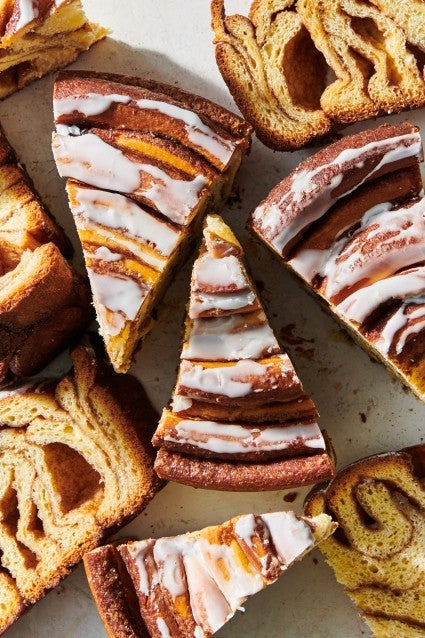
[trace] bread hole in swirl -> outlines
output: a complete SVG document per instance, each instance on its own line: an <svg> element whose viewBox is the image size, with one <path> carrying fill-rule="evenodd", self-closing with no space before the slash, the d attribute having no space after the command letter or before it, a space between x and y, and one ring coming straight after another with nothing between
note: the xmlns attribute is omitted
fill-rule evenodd
<svg viewBox="0 0 425 638"><path fill-rule="evenodd" d="M2 512L2 519L0 526L5 530L7 535L14 539L14 542L19 553L24 561L26 568L31 569L35 568L37 566L38 562L37 556L25 545L16 538L17 535L20 516L17 492L11 485L8 490L4 493L0 503L0 507Z"/></svg>

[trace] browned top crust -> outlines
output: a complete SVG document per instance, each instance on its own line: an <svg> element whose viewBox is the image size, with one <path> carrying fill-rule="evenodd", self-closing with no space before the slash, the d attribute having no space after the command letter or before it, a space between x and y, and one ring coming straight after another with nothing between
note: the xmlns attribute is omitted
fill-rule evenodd
<svg viewBox="0 0 425 638"><path fill-rule="evenodd" d="M130 87L134 87L134 96L137 100L145 97L146 93L167 96L170 102L183 105L199 114L215 125L221 133L225 132L233 138L244 138L252 133L252 126L237 115L214 102L175 86L140 77L81 70L64 70L59 73L55 82L54 99L64 97L69 93L69 89L74 87L83 93L91 90L109 86L113 83L126 86L126 90ZM86 119L91 122L91 117ZM65 121L61 117L60 121Z"/></svg>

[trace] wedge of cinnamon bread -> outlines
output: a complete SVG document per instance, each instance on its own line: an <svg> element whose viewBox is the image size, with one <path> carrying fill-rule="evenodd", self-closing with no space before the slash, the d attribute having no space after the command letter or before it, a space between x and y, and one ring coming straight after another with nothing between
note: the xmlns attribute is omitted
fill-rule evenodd
<svg viewBox="0 0 425 638"><path fill-rule="evenodd" d="M167 286L176 265L185 255L205 212L212 207L219 208L230 194L235 174L250 143L250 127L241 119L212 102L174 87L143 79L79 71L61 73L55 84L54 104L57 132L53 139L53 149L59 173L69 178L67 185L69 199L83 248L101 333L116 371L126 371L139 341L152 326L151 313Z"/></svg>
<svg viewBox="0 0 425 638"><path fill-rule="evenodd" d="M344 138L309 158L272 190L268 198L257 207L250 220L251 230L283 259L285 264L300 277L310 290L316 292L331 312L370 353L380 360L421 398L425 397L425 304L424 300L425 224L425 208L419 164L422 159L422 147L418 128L407 124L384 126Z"/></svg>
<svg viewBox="0 0 425 638"><path fill-rule="evenodd" d="M334 517L339 526L335 536L324 541L321 547L339 582L345 586L347 592L377 638L418 638L425 635L425 491L424 487L425 445L419 445L398 452L376 455L354 463L338 473L327 488L312 493L306 502L305 511L308 516L317 516L325 512Z"/></svg>
<svg viewBox="0 0 425 638"><path fill-rule="evenodd" d="M249 514L236 517L221 525L208 527L200 531L174 537L137 541L116 547L109 545L85 554L84 561L88 580L100 614L110 638L165 638L184 638L188 636L209 637L221 628L236 612L248 598L271 584L296 561L333 533L335 526L329 516L323 515L314 518L300 517L289 511L259 515Z"/></svg>
<svg viewBox="0 0 425 638"><path fill-rule="evenodd" d="M310 484L331 477L334 471L333 463L316 420L317 412L312 400L307 396L287 354L282 351L269 324L243 260L243 249L229 228L219 216L209 215L204 224L204 239L199 256L193 267L188 315L179 371L171 408L164 411L153 441L160 448L155 465L156 472L163 478L202 488L240 491L281 489L297 485Z"/></svg>
<svg viewBox="0 0 425 638"><path fill-rule="evenodd" d="M108 532L138 514L162 485L153 470L153 450L149 442L156 417L140 385L133 377L117 375L95 355L89 346L78 346L72 354L74 369L62 379L40 381L0 391L0 633L6 630L25 610L59 582L82 557L84 552L96 547Z"/></svg>

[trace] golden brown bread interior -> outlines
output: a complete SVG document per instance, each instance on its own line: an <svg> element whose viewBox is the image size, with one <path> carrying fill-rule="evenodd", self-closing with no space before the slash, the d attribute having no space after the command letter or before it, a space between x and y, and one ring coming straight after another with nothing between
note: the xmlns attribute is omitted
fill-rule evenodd
<svg viewBox="0 0 425 638"><path fill-rule="evenodd" d="M67 188L70 203L83 249L101 333L114 368L121 372L128 369L134 352L140 340L152 327L152 311L164 293L177 266L186 255L207 210L221 206L230 194L236 172L250 144L250 127L240 118L210 101L172 86L141 78L78 71L60 73L55 84L54 106L57 131L53 140L53 148L59 173L68 177ZM110 158L114 169L105 180L104 157Z"/></svg>
<svg viewBox="0 0 425 638"><path fill-rule="evenodd" d="M373 456L350 465L339 473L323 491L313 492L307 499L305 511L308 516L316 516L325 512L334 517L339 526L335 535L324 542L321 547L338 580L345 588L377 638L415 638L425 635L425 555L425 492L424 487L425 447L420 445L397 452Z"/></svg>
<svg viewBox="0 0 425 638"><path fill-rule="evenodd" d="M241 491L282 489L316 482L333 475L334 469L332 454L316 421L317 411L313 402L306 394L288 355L282 351L273 333L245 264L243 248L231 230L218 215L209 215L204 222L204 240L192 271L190 295L180 366L170 410L165 408L153 439L153 444L160 447L155 464L156 471L163 478L201 488Z"/></svg>
<svg viewBox="0 0 425 638"><path fill-rule="evenodd" d="M144 638L149 635L153 638L183 638L187 636L210 636L228 621L248 598L272 583L295 562L334 532L336 526L328 515L322 515L311 518L297 516L294 512L287 511L260 515L252 514L238 516L222 524L174 537L136 541L118 547L110 546L102 547L86 554L84 560L87 577L99 611L110 638ZM138 610L134 605L134 598L138 599Z"/></svg>
<svg viewBox="0 0 425 638"><path fill-rule="evenodd" d="M4 631L23 611L27 605L34 603L59 582L82 557L84 552L97 546L104 535L140 512L162 484L153 471L153 451L149 442L156 415L140 385L133 377L115 375L111 368L98 359L89 346L77 346L72 355L74 369L61 380L31 384L0 392L0 557L0 598L3 609L0 618L0 632Z"/></svg>
<svg viewBox="0 0 425 638"><path fill-rule="evenodd" d="M278 150L294 150L328 133L331 123L320 107L320 97L326 85L326 65L322 56L314 46L310 36L295 9L294 0L257 0L253 3L249 18L239 15L225 16L224 0L213 0L211 6L215 36L217 64L239 108L249 122L253 124L258 137L267 145Z"/></svg>
<svg viewBox="0 0 425 638"><path fill-rule="evenodd" d="M46 0L35 2L28 0L12 0L1 4L0 10L0 99L5 97L52 71L59 69L74 61L80 53L87 50L96 42L107 36L107 31L98 25L89 22L84 14L80 0Z"/></svg>
<svg viewBox="0 0 425 638"><path fill-rule="evenodd" d="M0 128L0 386L9 383L13 378L32 374L40 368L75 336L80 333L90 318L90 302L88 286L82 277L68 265L64 256L71 256L72 250L70 242L44 206L22 166L18 164L16 156Z"/></svg>
<svg viewBox="0 0 425 638"><path fill-rule="evenodd" d="M423 106L425 102L424 59L425 42L424 33L425 11L421 0L405 0L395 3L385 0L297 0L254 0L248 17L239 15L225 16L224 0L211 0L217 64L237 104L264 143L277 150L293 150L311 142L342 125L380 115Z"/></svg>

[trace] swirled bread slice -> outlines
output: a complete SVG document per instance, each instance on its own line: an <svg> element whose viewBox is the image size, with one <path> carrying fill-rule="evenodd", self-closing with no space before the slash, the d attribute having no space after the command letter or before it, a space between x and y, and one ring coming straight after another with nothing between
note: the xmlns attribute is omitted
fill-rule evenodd
<svg viewBox="0 0 425 638"><path fill-rule="evenodd" d="M53 148L59 173L70 178L67 184L70 205L82 244L101 333L111 360L117 372L128 370L135 347L152 325L151 313L167 286L176 266L184 257L206 210L221 206L230 193L236 172L249 146L251 129L241 119L210 101L170 86L144 79L86 72L66 72L59 75L55 85L54 105L57 130L53 140Z"/></svg>
<svg viewBox="0 0 425 638"><path fill-rule="evenodd" d="M257 0L253 3L249 18L241 15L225 16L225 0L213 0L211 5L216 48L216 60L221 73L242 113L254 127L259 138L267 145L278 150L294 150L327 133L332 124L320 107L320 97L326 85L326 65L322 56L314 46L310 36L295 9L295 2L291 0Z"/></svg>
<svg viewBox="0 0 425 638"><path fill-rule="evenodd" d="M407 123L401 125L381 127L344 138L308 159L278 185L254 212L250 224L253 231L284 259L284 263L301 278L309 290L314 291L338 320L369 353L380 360L421 398L425 397L424 371L425 367L425 283L424 274L425 252L425 208L419 164L422 159L421 139L417 128Z"/></svg>
<svg viewBox="0 0 425 638"><path fill-rule="evenodd" d="M64 379L40 382L0 391L0 610L0 633L7 629L29 604L34 603L59 582L82 557L84 552L96 547L107 532L139 513L162 484L153 471L153 450L149 441L156 416L141 388L134 378L115 375L111 368L95 357L93 350L85 346L79 346L72 353L74 368Z"/></svg>
<svg viewBox="0 0 425 638"><path fill-rule="evenodd" d="M165 638L183 638L187 636L206 637L211 636L230 619L248 598L271 584L296 561L332 534L336 526L327 514L311 518L297 516L291 511L259 515L251 514L236 517L221 525L207 527L200 531L174 537L137 541L116 547L109 545L85 554L84 563L89 583L101 616L110 638Z"/></svg>
<svg viewBox="0 0 425 638"><path fill-rule="evenodd" d="M424 56L425 42L424 34L425 14L422 1L408 0L392 3L387 0L298 0L254 0L248 17L240 15L225 16L224 0L211 0L217 64L237 104L264 143L277 150L293 150L311 142L339 126L380 115L420 107L425 104ZM331 71L335 79L329 80Z"/></svg>
<svg viewBox="0 0 425 638"><path fill-rule="evenodd" d="M209 215L204 226L204 240L192 273L190 298L179 372L170 410L165 409L153 440L160 448L154 468L161 477L198 487L238 491L281 489L315 482L333 474L333 462L317 422L317 411L311 399L307 396L287 354L282 351L269 325L256 291L246 269L242 247L230 229L219 216Z"/></svg>
<svg viewBox="0 0 425 638"><path fill-rule="evenodd" d="M324 542L321 547L338 580L345 588L377 638L417 638L425 635L425 491L424 486L425 446L421 445L400 451L373 456L350 465L339 473L323 491L313 492L307 499L305 511L308 516L316 516L325 512L334 517L339 526L336 534Z"/></svg>
<svg viewBox="0 0 425 638"><path fill-rule="evenodd" d="M84 14L80 0L11 0L0 4L0 99L5 97L52 71L59 69L74 61L80 53L90 48L93 44L106 36L107 31L98 25L89 22Z"/></svg>
<svg viewBox="0 0 425 638"><path fill-rule="evenodd" d="M61 229L52 218L42 203L25 171L19 163L2 130L0 128L0 386L11 382L13 378L32 374L40 368L85 327L90 317L89 289L82 277L68 265L64 257L71 254L71 245Z"/></svg>

